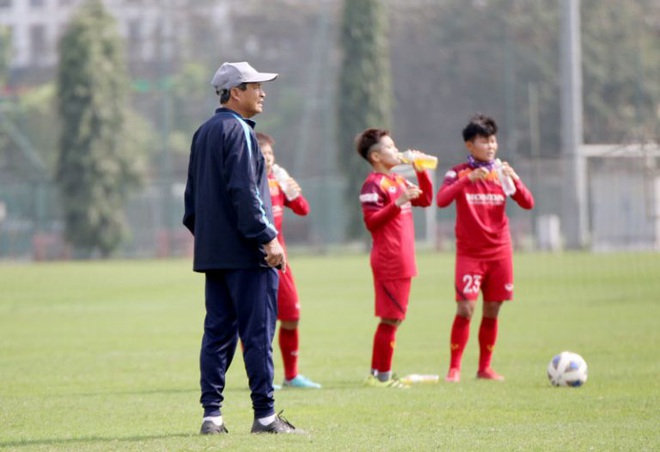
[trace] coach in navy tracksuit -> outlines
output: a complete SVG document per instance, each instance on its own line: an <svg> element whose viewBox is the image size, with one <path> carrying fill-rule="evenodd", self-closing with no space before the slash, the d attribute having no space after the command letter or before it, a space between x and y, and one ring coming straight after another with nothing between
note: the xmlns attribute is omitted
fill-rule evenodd
<svg viewBox="0 0 660 452"><path fill-rule="evenodd" d="M232 360L239 336L243 344L244 361L249 380L254 416L252 432L285 433L297 432L293 426L275 414L274 406L272 342L276 324L278 275L274 267L285 266L285 254L277 238L277 232L274 226L265 164L253 130L254 122L248 119L262 111L265 94L261 83L277 78L276 73L259 73L246 62L222 64L212 80L222 107L193 134L185 197L184 225L194 234L194 271L205 273L205 299L206 313L200 357L201 385L201 401L204 411L201 434L227 433L221 413L226 372Z"/></svg>

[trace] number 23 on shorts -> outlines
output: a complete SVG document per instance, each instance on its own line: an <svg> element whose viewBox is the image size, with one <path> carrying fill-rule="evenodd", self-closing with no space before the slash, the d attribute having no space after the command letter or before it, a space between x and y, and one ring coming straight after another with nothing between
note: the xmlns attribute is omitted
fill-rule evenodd
<svg viewBox="0 0 660 452"><path fill-rule="evenodd" d="M472 299L477 296L480 290L481 283L482 279L482 275L476 274L463 274L462 279L462 292L468 299Z"/></svg>

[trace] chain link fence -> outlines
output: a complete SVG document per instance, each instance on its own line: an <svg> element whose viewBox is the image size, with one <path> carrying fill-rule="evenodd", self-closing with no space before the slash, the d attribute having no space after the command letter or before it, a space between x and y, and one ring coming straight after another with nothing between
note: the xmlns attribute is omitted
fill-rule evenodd
<svg viewBox="0 0 660 452"><path fill-rule="evenodd" d="M587 204L589 240L587 248L594 251L637 250L660 250L660 173L657 169L658 157L631 153L613 155L596 155L588 158L587 173ZM63 227L58 208L57 190L47 182L20 182L4 183L0 180L0 259L37 260L68 259L72 253L63 238ZM139 194L132 197L125 210L129 236L114 256L129 258L160 258L192 255L192 235L180 224L183 213L183 181L169 187L156 182L146 186ZM561 228L563 190L565 190L563 161L555 160L521 160L511 162L535 196L536 206L532 211L524 211L510 201L507 207L514 247L524 250L562 250ZM311 206L311 212L306 218L286 213L284 226L287 243L290 247L304 247L320 253L346 245L344 230L348 215L342 178L329 175L310 178L297 177ZM442 250L453 250L455 216L453 207L440 210L434 205L427 209L415 209L416 232L420 245ZM435 175L434 191L439 188L444 170L441 165ZM357 193L352 208L359 208Z"/></svg>

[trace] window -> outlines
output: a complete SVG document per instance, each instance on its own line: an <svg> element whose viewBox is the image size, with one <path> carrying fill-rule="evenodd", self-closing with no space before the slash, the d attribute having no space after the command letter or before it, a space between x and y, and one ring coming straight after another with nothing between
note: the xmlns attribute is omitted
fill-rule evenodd
<svg viewBox="0 0 660 452"><path fill-rule="evenodd" d="M47 57L47 45L45 29L44 25L34 25L30 27L30 49L31 61L38 66L45 64L43 60Z"/></svg>
<svg viewBox="0 0 660 452"><path fill-rule="evenodd" d="M127 40L129 52L129 57L134 60L140 59L141 55L142 42L141 29L142 24L139 19L135 19L128 22L128 33Z"/></svg>

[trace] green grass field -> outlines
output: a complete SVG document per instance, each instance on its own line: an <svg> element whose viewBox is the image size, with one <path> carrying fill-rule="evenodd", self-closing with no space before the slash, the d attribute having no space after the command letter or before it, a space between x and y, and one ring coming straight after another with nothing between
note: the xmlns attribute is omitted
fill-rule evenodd
<svg viewBox="0 0 660 452"><path fill-rule="evenodd" d="M460 384L419 385L407 390L387 390L361 387L370 365L371 342L377 319L373 317L372 284L367 255L291 256L303 307L300 370L325 386L317 391L277 390L277 406L293 424L310 432L305 436L250 435L252 416L242 359L238 356L229 372L224 415L230 434L220 437L200 437L201 410L198 403L198 356L203 316L203 277L191 272L189 260L82 262L44 264L0 263L0 450L111 450L148 451L249 450L423 451L430 450L562 450L660 450L660 354L659 350L660 284L660 254L516 254L516 300L503 307L494 367L508 379L504 382L475 381L478 321L473 322ZM414 280L408 319L398 331L395 372L445 374L448 363L448 336L453 314L453 254L419 253L420 276ZM551 388L544 373L551 356L567 348L583 355L589 364L589 380L583 388ZM279 350L275 348L276 382L282 378Z"/></svg>

